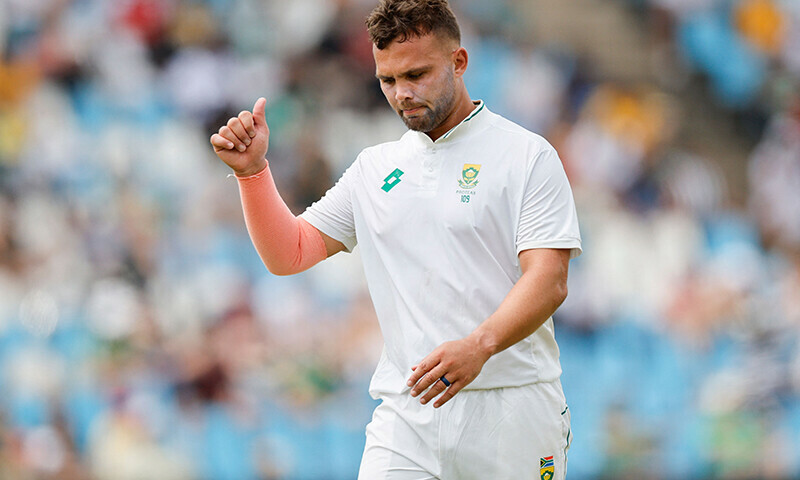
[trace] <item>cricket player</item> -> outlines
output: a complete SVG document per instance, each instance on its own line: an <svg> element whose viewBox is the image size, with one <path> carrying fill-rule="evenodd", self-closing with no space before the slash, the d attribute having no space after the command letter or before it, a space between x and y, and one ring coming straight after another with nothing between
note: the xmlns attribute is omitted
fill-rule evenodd
<svg viewBox="0 0 800 480"><path fill-rule="evenodd" d="M503 480L564 478L570 439L569 413L560 382L561 369L551 316L566 297L568 262L582 251L572 192L557 153L547 141L489 110L488 105L470 98L463 79L469 56L461 45L459 25L446 0L381 0L366 21L373 48L376 76L388 102L409 129L399 140L366 148L327 193L297 218L289 211L276 190L266 158L269 132L265 117L265 98L258 99L253 109L230 119L210 140L218 157L233 169L238 181L247 227L257 251L270 271L280 275L298 273L334 254L361 246L364 269L384 339L384 349L370 384L370 394L380 401L366 430L366 444L359 472L359 480Z"/></svg>

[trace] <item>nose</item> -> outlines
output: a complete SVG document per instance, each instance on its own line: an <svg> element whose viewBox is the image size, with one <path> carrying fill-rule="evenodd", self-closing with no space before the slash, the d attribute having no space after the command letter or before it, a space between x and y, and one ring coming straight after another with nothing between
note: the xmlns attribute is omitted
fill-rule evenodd
<svg viewBox="0 0 800 480"><path fill-rule="evenodd" d="M409 83L402 81L398 81L396 85L395 92L395 98L398 103L401 103L410 99L414 98L413 92Z"/></svg>

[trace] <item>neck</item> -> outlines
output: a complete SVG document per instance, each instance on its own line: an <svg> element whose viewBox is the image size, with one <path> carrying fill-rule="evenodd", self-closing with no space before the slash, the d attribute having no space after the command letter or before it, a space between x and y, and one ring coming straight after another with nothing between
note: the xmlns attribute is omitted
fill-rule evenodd
<svg viewBox="0 0 800 480"><path fill-rule="evenodd" d="M439 126L430 131L425 133L430 137L432 141L435 141L454 127L460 123L474 110L475 106L470 97L466 89L462 83L461 88L457 89L456 101L453 110Z"/></svg>

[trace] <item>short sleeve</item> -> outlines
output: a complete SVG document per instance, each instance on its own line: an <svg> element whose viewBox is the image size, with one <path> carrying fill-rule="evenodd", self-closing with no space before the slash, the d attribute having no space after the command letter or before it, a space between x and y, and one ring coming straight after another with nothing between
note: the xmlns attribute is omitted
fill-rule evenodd
<svg viewBox="0 0 800 480"><path fill-rule="evenodd" d="M321 199L315 202L299 216L321 232L342 243L349 253L355 248L357 241L354 222L352 200L352 191L359 173L359 159L357 159L344 173L334 186L329 189Z"/></svg>
<svg viewBox="0 0 800 480"><path fill-rule="evenodd" d="M571 189L560 159L552 146L547 143L528 165L527 178L521 208L516 241L517 253L527 249L540 248L571 249L571 259L581 254L582 250L577 214Z"/></svg>

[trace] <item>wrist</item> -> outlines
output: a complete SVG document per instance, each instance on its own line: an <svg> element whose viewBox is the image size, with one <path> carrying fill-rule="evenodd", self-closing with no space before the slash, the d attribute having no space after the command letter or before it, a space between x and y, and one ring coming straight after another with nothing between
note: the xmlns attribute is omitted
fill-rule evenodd
<svg viewBox="0 0 800 480"><path fill-rule="evenodd" d="M242 169L233 169L236 177L240 178L244 178L252 176L257 174L265 170L268 165L268 161L264 157L260 162L256 162Z"/></svg>
<svg viewBox="0 0 800 480"><path fill-rule="evenodd" d="M497 353L499 344L491 333L491 332L479 327L469 335L476 346L477 350L483 354L487 359Z"/></svg>

